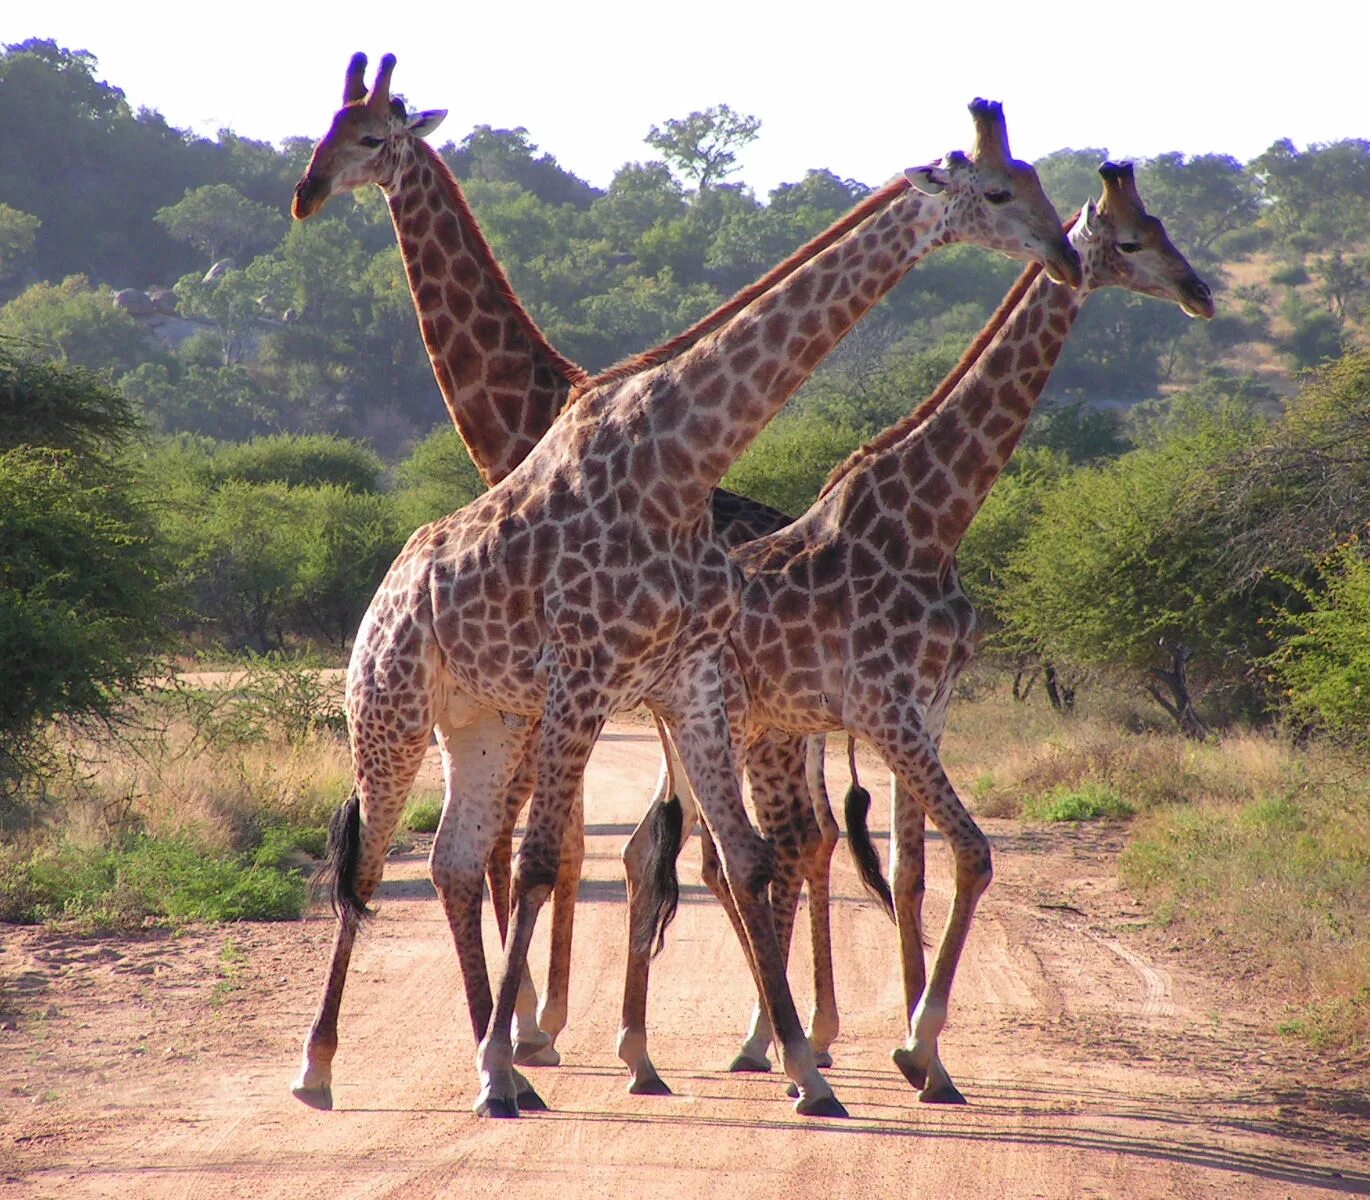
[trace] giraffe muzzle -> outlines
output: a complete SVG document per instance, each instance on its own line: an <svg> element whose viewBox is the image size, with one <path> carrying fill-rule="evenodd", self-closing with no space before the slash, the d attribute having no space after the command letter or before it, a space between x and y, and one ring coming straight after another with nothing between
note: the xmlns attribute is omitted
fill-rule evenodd
<svg viewBox="0 0 1370 1200"><path fill-rule="evenodd" d="M295 219L302 220L309 218L321 208L328 196L327 184L310 176L304 176L296 186L292 206L292 214Z"/></svg>

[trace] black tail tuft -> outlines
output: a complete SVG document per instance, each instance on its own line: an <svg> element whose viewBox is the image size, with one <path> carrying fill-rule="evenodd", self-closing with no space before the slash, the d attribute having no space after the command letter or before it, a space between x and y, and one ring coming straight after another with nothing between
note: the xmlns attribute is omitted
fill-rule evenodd
<svg viewBox="0 0 1370 1200"><path fill-rule="evenodd" d="M327 890L331 906L340 919L354 928L372 914L357 892L357 872L360 849L360 798L355 792L333 813L328 831L325 855L315 874L314 887Z"/></svg>
<svg viewBox="0 0 1370 1200"><path fill-rule="evenodd" d="M673 795L668 801L654 805L648 816L649 843L646 857L647 866L643 883L644 914L638 928L633 931L636 950L656 956L665 948L665 931L677 913L680 893L677 872L677 860L681 849L683 830L683 804Z"/></svg>
<svg viewBox="0 0 1370 1200"><path fill-rule="evenodd" d="M872 842L867 822L871 801L869 792L854 780L845 797L844 808L848 845L863 885L872 896L881 903L892 920L895 916L892 894L883 872L881 861L877 850Z"/></svg>

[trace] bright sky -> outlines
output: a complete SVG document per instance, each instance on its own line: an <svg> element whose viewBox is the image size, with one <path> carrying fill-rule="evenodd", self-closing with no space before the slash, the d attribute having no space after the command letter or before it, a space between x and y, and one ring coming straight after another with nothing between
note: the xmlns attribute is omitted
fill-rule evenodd
<svg viewBox="0 0 1370 1200"><path fill-rule="evenodd" d="M813 5L742 0L640 0L633 4L534 0L425 4L408 0L197 4L67 0L45 5L10 3L0 8L0 43L42 36L98 57L98 77L124 90L131 105L157 108L171 124L213 137L221 126L262 141L321 136L341 98L344 68L352 52L398 55L393 87L415 108L446 108L450 114L434 141L459 140L476 124L527 128L531 139L573 173L603 188L622 163L655 156L641 140L653 124L719 103L762 118L760 137L742 157L739 178L761 194L818 166L872 185L957 147L968 149L973 132L964 106L977 95L1003 102L1014 154L1029 161L1062 147L1105 149L1115 158L1219 152L1247 161L1284 136L1299 146L1370 135L1365 96L1365 56L1370 17L1346 0L1308 0L1278 9L1201 0L1155 0L1145 5L987 0Z"/></svg>

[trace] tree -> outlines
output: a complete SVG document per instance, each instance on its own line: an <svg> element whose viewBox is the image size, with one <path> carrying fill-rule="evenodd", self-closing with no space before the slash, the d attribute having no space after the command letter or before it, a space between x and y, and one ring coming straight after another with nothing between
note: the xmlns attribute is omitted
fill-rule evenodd
<svg viewBox="0 0 1370 1200"><path fill-rule="evenodd" d="M1203 734L1187 674L1194 655L1201 683L1239 681L1265 646L1260 607L1248 596L1232 592L1217 565L1221 535L1215 523L1176 517L1187 494L1255 435L1249 414L1231 409L1213 413L1194 408L1172 434L1152 448L1136 450L1105 466L1075 470L1041 497L1039 512L1004 566L996 607L1016 644L1037 651L1048 661L1081 665L1123 665L1145 673L1149 690L1187 734Z"/></svg>
<svg viewBox="0 0 1370 1200"><path fill-rule="evenodd" d="M478 125L463 140L459 148L449 143L442 148L442 154L460 181L474 180L513 184L550 206L570 205L582 210L589 208L599 193L587 183L560 167L551 154L537 154L538 147L531 141L526 128L495 129L488 125Z"/></svg>
<svg viewBox="0 0 1370 1200"><path fill-rule="evenodd" d="M250 484L231 480L179 514L180 527L173 535L183 554L177 569L184 574L193 611L218 626L232 647L245 647L264 654L282 645L287 609L300 573L307 533L303 499L283 483Z"/></svg>
<svg viewBox="0 0 1370 1200"><path fill-rule="evenodd" d="M1248 590L1273 574L1302 578L1347 539L1362 531L1370 508L1370 353L1362 350L1325 365L1289 402L1283 417L1207 475L1202 488L1187 496L1179 520L1214 524L1221 553L1217 558L1230 588Z"/></svg>
<svg viewBox="0 0 1370 1200"><path fill-rule="evenodd" d="M1315 584L1297 586L1301 609L1281 611L1282 640L1265 664L1271 672L1291 713L1300 721L1318 726L1341 738L1363 744L1370 743L1370 564L1364 543L1358 539L1347 542L1318 565Z"/></svg>
<svg viewBox="0 0 1370 1200"><path fill-rule="evenodd" d="M0 452L27 445L53 447L75 452L79 457L94 457L113 448L122 447L138 424L129 401L118 391L106 386L94 373L82 368L65 366L43 358L24 356L0 341Z"/></svg>
<svg viewBox="0 0 1370 1200"><path fill-rule="evenodd" d="M758 117L734 112L727 104L719 104L702 111L692 112L688 117L668 120L661 126L653 125L644 140L686 176L693 179L699 192L715 185L737 170L737 153L756 139L762 123Z"/></svg>
<svg viewBox="0 0 1370 1200"><path fill-rule="evenodd" d="M182 200L155 213L154 218L173 238L194 246L205 255L208 264L231 256L242 259L250 252L266 249L277 242L286 229L286 213L252 201L229 184L211 184L188 190Z"/></svg>
<svg viewBox="0 0 1370 1200"><path fill-rule="evenodd" d="M1138 169L1138 184L1153 211L1164 213L1167 232L1194 262L1216 265L1214 244L1225 235L1253 224L1260 217L1262 206L1258 179L1231 156L1216 153L1189 157L1175 151L1142 161Z"/></svg>
<svg viewBox="0 0 1370 1200"><path fill-rule="evenodd" d="M1330 247L1363 239L1370 231L1370 217L1364 199L1370 192L1370 141L1355 139L1311 145L1301 153L1289 139L1281 139L1249 164L1260 180L1266 207L1263 219L1291 246L1302 236L1312 246Z"/></svg>
<svg viewBox="0 0 1370 1200"><path fill-rule="evenodd" d="M450 425L442 425L433 430L396 469L395 513L399 529L405 533L457 510L481 494L486 489L460 437Z"/></svg>
<svg viewBox="0 0 1370 1200"><path fill-rule="evenodd" d="M0 286L18 276L33 252L37 233L41 223L41 219L0 202Z"/></svg>
<svg viewBox="0 0 1370 1200"><path fill-rule="evenodd" d="M339 648L353 636L383 576L405 542L395 518L394 507L389 496L359 493L335 484L300 489L296 494L307 505L306 522L299 573L295 581L292 609L296 612L296 627L316 631Z"/></svg>
<svg viewBox="0 0 1370 1200"><path fill-rule="evenodd" d="M1108 150L1100 148L1067 149L1057 150L1036 161L1034 166L1044 190L1062 216L1077 212L1089 199L1097 199L1101 191L1098 167L1109 159Z"/></svg>
<svg viewBox="0 0 1370 1200"><path fill-rule="evenodd" d="M131 477L116 456L136 430L127 403L90 373L22 359L0 346L0 598L0 661L5 662L4 687L0 689L0 799L34 783L47 761L43 735L53 720L88 721L111 717L123 693L140 687L165 642L166 603L148 513L133 496Z"/></svg>
<svg viewBox="0 0 1370 1200"><path fill-rule="evenodd" d="M115 307L110 291L93 287L87 278L79 275L66 278L61 284L36 283L0 309L0 336L40 349L65 364L121 373L152 357L151 343L141 327L128 314Z"/></svg>
<svg viewBox="0 0 1370 1200"><path fill-rule="evenodd" d="M845 458L861 441L860 435L850 427L838 424L820 415L784 414L768 426L725 476L722 485L795 516L802 513L812 504L833 466Z"/></svg>
<svg viewBox="0 0 1370 1200"><path fill-rule="evenodd" d="M278 482L293 487L327 487L355 493L373 493L378 491L384 465L374 451L360 443L330 434L293 435L282 434L255 438L245 443L221 447L210 462L210 478L220 483L232 480L248 483Z"/></svg>

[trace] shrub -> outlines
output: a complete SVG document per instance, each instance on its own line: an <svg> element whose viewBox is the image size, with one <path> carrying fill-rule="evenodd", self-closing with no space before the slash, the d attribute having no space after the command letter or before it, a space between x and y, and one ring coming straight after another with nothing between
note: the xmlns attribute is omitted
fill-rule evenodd
<svg viewBox="0 0 1370 1200"><path fill-rule="evenodd" d="M0 919L21 923L71 919L101 927L130 928L155 920L187 921L280 920L298 916L303 909L307 887L299 872L257 863L252 856L213 854L195 842L179 839L157 839L138 834L113 847L82 848L64 841L23 858L12 853L0 884Z"/></svg>
<svg viewBox="0 0 1370 1200"><path fill-rule="evenodd" d="M401 827L411 832L432 833L436 831L439 825L443 809L443 799L439 797L427 797L421 796L411 800L407 806L401 821Z"/></svg>
<svg viewBox="0 0 1370 1200"><path fill-rule="evenodd" d="M1112 788L1096 783L1088 782L1076 788L1058 787L1047 794L1030 799L1023 806L1023 814L1027 819L1052 822L1079 822L1105 818L1122 818L1132 816L1135 810L1132 805L1123 800Z"/></svg>

